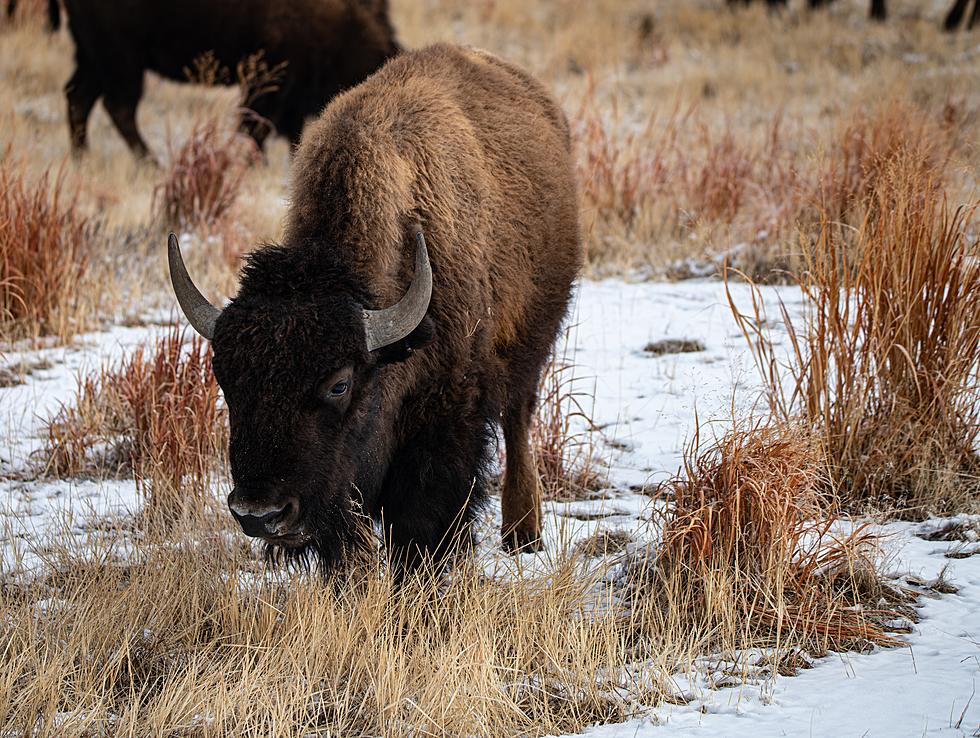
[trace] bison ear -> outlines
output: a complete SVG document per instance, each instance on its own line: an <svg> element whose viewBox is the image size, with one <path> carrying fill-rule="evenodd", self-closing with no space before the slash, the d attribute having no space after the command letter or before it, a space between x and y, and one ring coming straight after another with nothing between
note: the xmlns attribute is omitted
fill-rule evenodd
<svg viewBox="0 0 980 738"><path fill-rule="evenodd" d="M378 365L383 365L400 362L409 358L414 352L427 346L435 340L436 332L434 321L427 314L418 325L408 336L390 345L380 348L374 352Z"/></svg>

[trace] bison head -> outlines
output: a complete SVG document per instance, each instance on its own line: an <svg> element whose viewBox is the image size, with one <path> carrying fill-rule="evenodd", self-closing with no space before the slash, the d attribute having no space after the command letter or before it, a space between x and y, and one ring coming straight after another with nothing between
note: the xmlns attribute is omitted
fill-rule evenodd
<svg viewBox="0 0 980 738"><path fill-rule="evenodd" d="M171 278L179 304L192 326L212 343L214 371L229 410L231 471L234 487L227 501L231 512L247 535L262 538L275 550L295 555L314 554L325 567L338 563L355 540L357 503L364 487L376 488L385 469L391 428L386 428L380 377L384 365L403 359L432 338L432 321L426 318L433 283L423 233L415 228L415 273L407 292L395 305L377 311L363 308L369 297L342 266L317 260L315 249L268 247L255 253L246 265L240 292L222 311L210 304L190 280L175 236L171 233L168 250Z"/></svg>

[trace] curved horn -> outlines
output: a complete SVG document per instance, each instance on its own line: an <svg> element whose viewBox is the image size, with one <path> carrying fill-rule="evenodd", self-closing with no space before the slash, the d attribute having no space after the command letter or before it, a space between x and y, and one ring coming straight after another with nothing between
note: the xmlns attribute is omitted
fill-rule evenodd
<svg viewBox="0 0 980 738"><path fill-rule="evenodd" d="M364 321L367 347L370 352L401 340L410 334L424 318L430 301L432 289L432 274L423 233L418 229L416 236L415 270L412 282L402 299L394 305L381 310L364 310Z"/></svg>
<svg viewBox="0 0 980 738"><path fill-rule="evenodd" d="M187 271L183 261L177 237L174 233L170 233L168 241L168 255L169 269L172 283L179 305L193 328L205 338L211 340L213 336L215 322L221 311L210 303L197 288L192 281Z"/></svg>

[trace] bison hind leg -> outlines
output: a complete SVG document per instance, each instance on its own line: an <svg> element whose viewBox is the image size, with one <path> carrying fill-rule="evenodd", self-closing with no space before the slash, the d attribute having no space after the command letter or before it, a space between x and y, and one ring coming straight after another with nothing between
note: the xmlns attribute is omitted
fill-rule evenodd
<svg viewBox="0 0 980 738"><path fill-rule="evenodd" d="M503 426L506 448L506 461L502 497L502 540L504 548L511 553L532 552L543 548L541 533L542 518L541 509L541 487L534 458L529 447L529 433L536 401L538 370L510 389L508 405L503 414Z"/></svg>
<svg viewBox="0 0 980 738"><path fill-rule="evenodd" d="M150 152L137 127L136 116L137 106L142 95L143 85L142 71L137 66L133 71L127 70L125 75L111 81L103 97L103 104L114 125L134 155L140 159L152 160Z"/></svg>
<svg viewBox="0 0 980 738"><path fill-rule="evenodd" d="M73 154L77 156L87 148L87 131L88 119L95 104L102 93L101 85L98 78L89 65L79 59L75 71L65 87L71 148Z"/></svg>

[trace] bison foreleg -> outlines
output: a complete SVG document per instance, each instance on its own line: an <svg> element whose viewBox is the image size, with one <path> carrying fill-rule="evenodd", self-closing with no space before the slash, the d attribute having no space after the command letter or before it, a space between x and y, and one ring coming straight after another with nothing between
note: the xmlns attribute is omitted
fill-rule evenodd
<svg viewBox="0 0 980 738"><path fill-rule="evenodd" d="M959 26L965 14L969 0L956 0L946 15L943 26L946 31L955 31Z"/></svg>
<svg viewBox="0 0 980 738"><path fill-rule="evenodd" d="M441 569L462 549L471 543L470 525L475 511L486 499L486 474L491 436L487 412L476 411L453 417L434 418L415 432L411 441L394 455L380 493L378 509L372 513L381 522L389 557L400 573L427 564Z"/></svg>

